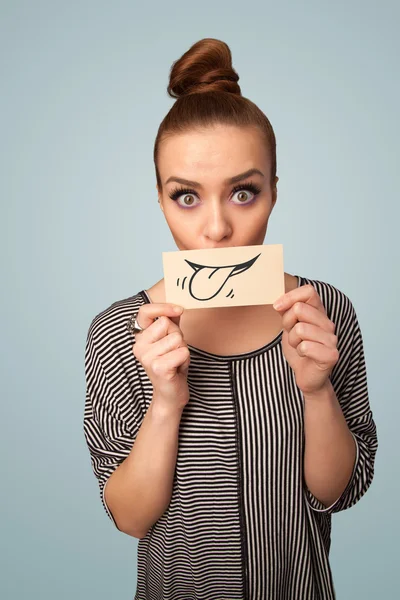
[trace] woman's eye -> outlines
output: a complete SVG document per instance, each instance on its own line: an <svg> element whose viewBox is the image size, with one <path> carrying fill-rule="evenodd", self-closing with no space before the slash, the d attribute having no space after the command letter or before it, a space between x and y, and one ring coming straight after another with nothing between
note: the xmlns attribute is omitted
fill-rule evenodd
<svg viewBox="0 0 400 600"><path fill-rule="evenodd" d="M189 207L194 205L194 202L195 198L193 194L182 194L182 196L178 197L177 200L179 201L180 198L182 198L182 202L184 205Z"/></svg>
<svg viewBox="0 0 400 600"><path fill-rule="evenodd" d="M249 190L243 189L242 190L238 190L234 195L235 197L237 194L237 199L239 200L238 204L243 204L247 202L249 199L249 194L253 194Z"/></svg>

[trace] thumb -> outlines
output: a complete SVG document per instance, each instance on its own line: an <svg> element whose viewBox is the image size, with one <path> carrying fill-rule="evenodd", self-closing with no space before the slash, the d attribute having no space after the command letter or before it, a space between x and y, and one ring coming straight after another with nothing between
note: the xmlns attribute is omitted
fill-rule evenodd
<svg viewBox="0 0 400 600"><path fill-rule="evenodd" d="M177 325L180 326L180 320L182 315L177 315L179 316L172 316L168 317L169 319Z"/></svg>

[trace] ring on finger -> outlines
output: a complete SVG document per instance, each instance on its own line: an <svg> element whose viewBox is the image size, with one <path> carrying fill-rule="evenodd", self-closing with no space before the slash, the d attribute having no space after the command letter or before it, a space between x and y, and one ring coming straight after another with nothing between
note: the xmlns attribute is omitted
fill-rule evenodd
<svg viewBox="0 0 400 600"><path fill-rule="evenodd" d="M127 327L130 332L134 334L138 333L144 330L140 325L137 320L136 315L133 315L129 320L127 324Z"/></svg>

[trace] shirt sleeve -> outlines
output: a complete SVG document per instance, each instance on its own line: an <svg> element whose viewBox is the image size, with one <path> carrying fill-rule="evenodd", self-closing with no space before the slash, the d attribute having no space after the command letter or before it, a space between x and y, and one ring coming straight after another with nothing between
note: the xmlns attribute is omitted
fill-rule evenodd
<svg viewBox="0 0 400 600"><path fill-rule="evenodd" d="M122 359L121 353L117 351L109 340L105 349L104 344L96 343L94 332L91 326L88 333L85 354L86 395L83 424L84 435L90 455L92 470L98 481L101 501L107 514L117 529L119 529L114 517L105 500L105 488L110 476L129 454L143 419L142 408L124 377L127 365L121 364Z"/></svg>
<svg viewBox="0 0 400 600"><path fill-rule="evenodd" d="M345 418L349 429L353 436L356 447L356 457L351 477L345 489L341 495L331 506L327 507L313 495L305 484L306 499L309 505L314 511L332 514L349 508L356 504L365 493L373 480L375 457L378 445L377 432L369 402L366 368L362 334L354 307L349 299L343 295L346 300L347 309L346 314L341 324L341 333L338 337L338 348L340 357L331 374L331 381Z"/></svg>

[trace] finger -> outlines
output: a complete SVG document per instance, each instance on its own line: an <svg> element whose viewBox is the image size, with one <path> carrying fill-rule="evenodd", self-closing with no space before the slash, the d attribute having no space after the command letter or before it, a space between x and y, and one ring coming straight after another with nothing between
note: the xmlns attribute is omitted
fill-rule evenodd
<svg viewBox="0 0 400 600"><path fill-rule="evenodd" d="M143 360L148 362L149 364L157 358L166 354L169 352L179 348L186 345L183 339L182 333L179 331L175 331L156 341L151 344L143 357Z"/></svg>
<svg viewBox="0 0 400 600"><path fill-rule="evenodd" d="M337 345L337 336L330 332L328 332L315 325L304 322L297 322L289 332L288 337L288 341L291 346L295 348L303 341L305 340L317 342L331 348L335 348Z"/></svg>
<svg viewBox="0 0 400 600"><path fill-rule="evenodd" d="M180 373L188 375L187 374L189 369L190 361L190 352L188 347L188 355L186 360L179 366L178 371Z"/></svg>
<svg viewBox="0 0 400 600"><path fill-rule="evenodd" d="M331 333L335 331L335 324L331 321L329 319L325 313L323 313L315 307L301 302L296 302L282 317L283 330L290 331L298 321L306 322L320 327L324 330Z"/></svg>
<svg viewBox="0 0 400 600"><path fill-rule="evenodd" d="M161 376L166 379L171 379L176 375L176 371L177 367L187 362L189 357L189 349L186 347L180 347L169 352L163 356L158 358L152 363L152 367L153 371L156 375Z"/></svg>
<svg viewBox="0 0 400 600"><path fill-rule="evenodd" d="M180 321L180 317L174 317L172 321L172 319L163 315L153 322L145 329L141 333L141 341L152 344L162 339L172 333L177 332L181 332L179 325Z"/></svg>
<svg viewBox="0 0 400 600"><path fill-rule="evenodd" d="M163 315L173 318L179 316L183 313L183 307L178 307L179 311L177 312L173 309L177 306L170 303L151 303L142 305L139 309L136 319L140 326L144 329L148 328L154 320Z"/></svg>
<svg viewBox="0 0 400 600"><path fill-rule="evenodd" d="M327 313L321 299L315 288L310 284L307 285L296 288L283 295L275 302L273 306L278 312L282 314L293 306L295 302L303 302L314 307L324 313ZM279 307L276 307L277 302L280 302Z"/></svg>
<svg viewBox="0 0 400 600"><path fill-rule="evenodd" d="M326 370L336 364L339 358L339 353L337 348L330 348L319 343L310 341L302 341L297 348L297 351L300 356L312 359L321 370Z"/></svg>

